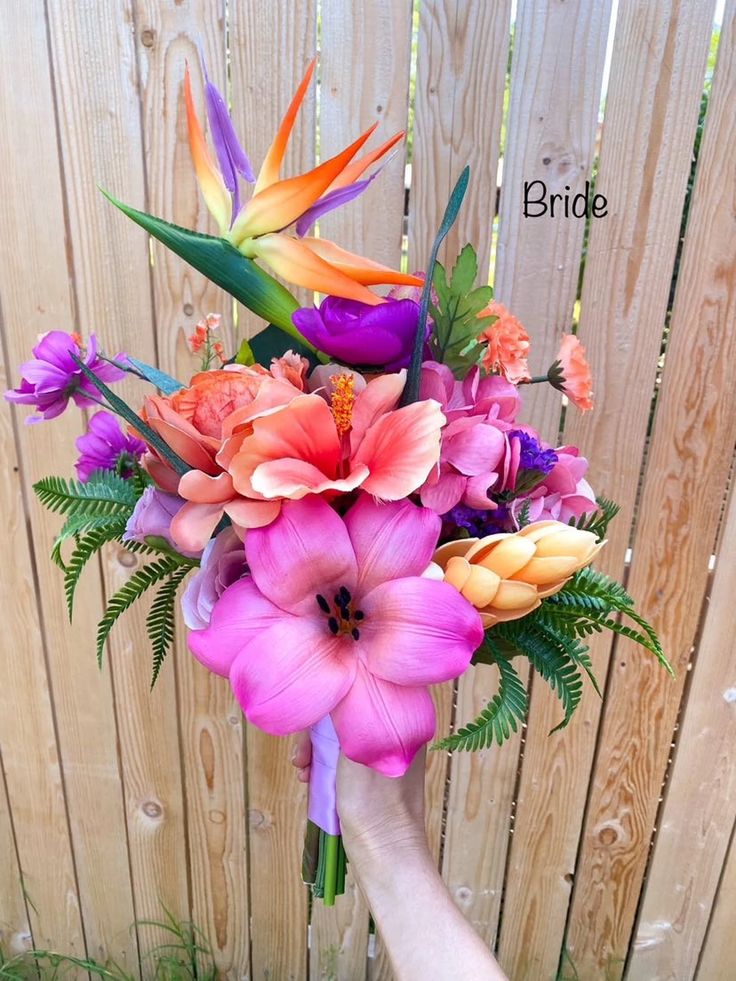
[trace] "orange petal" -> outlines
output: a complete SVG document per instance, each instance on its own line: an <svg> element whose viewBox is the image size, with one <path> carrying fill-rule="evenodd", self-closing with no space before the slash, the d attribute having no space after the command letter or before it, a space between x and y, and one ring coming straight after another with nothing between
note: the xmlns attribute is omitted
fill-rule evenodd
<svg viewBox="0 0 736 981"><path fill-rule="evenodd" d="M255 255L262 258L277 274L291 283L324 293L375 305L383 302L382 298L372 293L368 290L318 256L302 242L283 234L274 233L260 237L253 242L253 250Z"/></svg>
<svg viewBox="0 0 736 981"><path fill-rule="evenodd" d="M275 182L254 196L241 211L231 230L230 240L237 245L247 238L258 236L284 228L291 224L318 200L335 177L340 173L371 135L377 124L375 124L344 150L305 174Z"/></svg>
<svg viewBox="0 0 736 981"><path fill-rule="evenodd" d="M209 211L213 215L222 236L229 229L231 210L231 200L214 160L207 146L194 106L189 69L187 64L185 71L184 87L187 117L189 144L198 182Z"/></svg>
<svg viewBox="0 0 736 981"><path fill-rule="evenodd" d="M315 56L311 61L282 121L278 131L267 153L260 170L254 189L254 196L278 180L280 168L294 123L314 71L317 60Z"/></svg>
<svg viewBox="0 0 736 981"><path fill-rule="evenodd" d="M392 137L379 147L369 151L358 159L347 166L343 171L332 183L328 189L329 191L344 187L355 182L371 164L378 160L383 156L398 142L404 137L405 133L401 131Z"/></svg>
<svg viewBox="0 0 736 981"><path fill-rule="evenodd" d="M311 237L306 237L300 240L317 255L357 282L364 285L389 284L423 286L423 280L410 274L405 274L341 248L329 240Z"/></svg>

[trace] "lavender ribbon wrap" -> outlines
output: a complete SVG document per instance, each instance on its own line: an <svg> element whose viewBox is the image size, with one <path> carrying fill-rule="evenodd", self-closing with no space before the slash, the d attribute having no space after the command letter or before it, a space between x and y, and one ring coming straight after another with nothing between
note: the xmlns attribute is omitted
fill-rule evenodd
<svg viewBox="0 0 736 981"><path fill-rule="evenodd" d="M330 716L328 714L309 729L312 746L312 754L309 785L308 818L329 835L340 835L340 826L336 803L336 773L340 750L339 741Z"/></svg>

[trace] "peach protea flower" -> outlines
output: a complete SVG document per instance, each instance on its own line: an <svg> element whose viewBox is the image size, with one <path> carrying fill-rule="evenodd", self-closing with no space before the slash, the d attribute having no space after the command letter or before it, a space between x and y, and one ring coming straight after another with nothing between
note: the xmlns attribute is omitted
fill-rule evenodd
<svg viewBox="0 0 736 981"><path fill-rule="evenodd" d="M477 340L488 345L481 361L487 372L493 372L501 375L514 385L530 380L527 358L530 345L529 336L520 321L514 316L499 302L493 301L477 316L482 317L494 316L499 318L482 332Z"/></svg>
<svg viewBox="0 0 736 981"><path fill-rule="evenodd" d="M559 591L573 574L590 563L605 543L599 541L593 533L575 528L553 520L532 523L515 533L499 533L479 539L466 539L447 543L436 550L433 561L444 571L444 580L450 583L479 610L484 627L488 628L499 622L518 619L533 611L543 599Z"/></svg>
<svg viewBox="0 0 736 981"><path fill-rule="evenodd" d="M583 346L575 335L567 334L563 336L557 359L549 370L548 375L549 381L554 387L563 392L576 407L584 412L593 408L592 391L592 377Z"/></svg>

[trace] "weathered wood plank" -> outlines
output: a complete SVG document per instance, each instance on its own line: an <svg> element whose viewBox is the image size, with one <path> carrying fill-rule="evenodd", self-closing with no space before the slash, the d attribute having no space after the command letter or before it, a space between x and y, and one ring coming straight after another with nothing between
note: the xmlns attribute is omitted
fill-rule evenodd
<svg viewBox="0 0 736 981"><path fill-rule="evenodd" d="M650 393L653 386L687 175L707 41L709 13L688 8L681 13L659 6L627 4L619 8L597 186L610 200L610 216L593 224L587 255L579 331L592 364L598 400L596 411L583 415L567 412L564 441L582 446L591 461L591 481L598 492L614 498L622 507L598 566L611 575L622 576L646 431ZM570 728L548 740L546 734L559 719L557 700L539 685L533 695L534 726L528 738L515 830L509 898L516 924L543 924L538 912L543 907L554 922L567 908L576 866L577 849L601 703L588 686ZM591 646L594 668L601 682L605 678L610 642L605 637ZM544 879L522 874L520 863L532 862L539 847L545 851ZM554 964L559 939L550 928L547 953L531 944L528 954ZM555 773L553 798L539 791ZM582 864L577 875L585 880L590 870ZM657 184L657 174L668 173L667 182Z"/></svg>
<svg viewBox="0 0 736 981"><path fill-rule="evenodd" d="M205 934L221 976L234 979L248 977L250 933L246 810L242 716L227 681L206 672L188 653L184 623L177 619L176 661L191 877L192 919ZM226 92L224 4L206 8L200 4L166 5L140 0L136 13L143 100L144 137L151 211L181 225L216 232L200 197L189 156L182 85L186 60L190 65L194 93L202 118L205 113L198 44L207 60L209 75L222 91ZM186 381L195 366L186 340L197 320L211 312L222 313L222 338L228 351L232 350L232 304L225 294L165 249L157 245L153 270L153 294L156 313L157 347L161 367ZM179 172L182 179L170 179Z"/></svg>
<svg viewBox="0 0 736 981"><path fill-rule="evenodd" d="M11 957L30 948L32 941L27 911L23 894L21 872L17 859L17 851L1 758L0 759L0 951L7 957Z"/></svg>
<svg viewBox="0 0 736 981"><path fill-rule="evenodd" d="M302 842L306 818L306 794L301 785L297 786L286 743L247 727L247 784L250 836L252 971L253 981L265 978L301 979L307 976L307 891L300 878ZM309 0L298 5L264 4L254 0L242 0L230 6L229 32L231 51L232 116L256 171L310 60L316 52L317 32L316 2ZM315 164L315 94L311 90L301 110L282 171L285 176L303 172ZM238 325L248 324L247 330L264 326L253 318L242 316Z"/></svg>
<svg viewBox="0 0 736 981"><path fill-rule="evenodd" d="M736 332L732 329L736 304L736 251L733 234L733 165L736 130L731 110L734 88L732 37L729 33L714 83L680 269L669 341L638 518L628 588L657 629L678 675L675 682L627 641L616 646L598 752L601 769L593 784L581 848L580 869L585 871L573 897L568 943L571 956L582 976L608 966L615 978L620 974L636 910L672 734L695 634L736 433L736 417L730 397L729 364L736 355ZM692 124L697 110L696 83L702 76L710 29L710 4L697 13L694 3L675 9L667 31L666 88L676 79L678 126L687 116ZM687 79L679 76L676 53L699 56ZM629 268L629 301L636 286L635 269ZM629 391L617 374L619 400ZM643 201L639 210L644 215L656 196ZM657 281L661 294L667 293L661 272ZM681 164L683 181L688 159ZM668 170L668 186L676 175Z"/></svg>
<svg viewBox="0 0 736 981"><path fill-rule="evenodd" d="M736 850L733 846L733 831L731 845L725 861L723 873L708 930L695 977L699 981L732 981L734 964L733 949L733 911L736 904Z"/></svg>
<svg viewBox="0 0 736 981"><path fill-rule="evenodd" d="M82 431L83 421L74 407L64 417L19 433L19 462L25 478L40 603L34 618L43 620L55 714L88 953L103 961L111 956L126 969L137 969L138 957L135 937L127 933L134 916L125 835L125 825L116 742L117 736L109 673L97 670L92 648L96 623L101 613L100 575L94 563L79 585L74 626L69 624L59 572L47 556L62 519L41 509L29 488L32 482L51 473L73 474L74 437ZM0 61L0 149L5 164L0 182L4 204L0 217L3 278L1 285L5 347L11 367L12 384L17 383L16 365L28 359L35 337L46 330L75 328L66 249L62 176L55 137L54 93L43 2L27 4L3 21L3 57ZM13 804L23 825L19 835L21 859L28 873L28 888L42 920L55 917L67 906L67 884L54 894L52 868L57 865L62 883L72 874L66 844L55 843L52 833L47 839L43 821L48 811L16 798L15 769L21 762L11 754L8 763ZM38 944L47 933L59 948L80 953L78 923L68 931L36 928ZM48 728L54 724L51 706L47 704L48 719L38 721L40 739L53 739ZM59 776L52 767L50 788L36 793L56 795ZM30 675L21 682L18 697L29 698L32 682ZM49 757L44 749L29 767L47 766ZM19 560L19 575L32 579L32 567ZM29 182L29 161L33 161L33 194L21 191ZM27 98L18 98L18 80L22 78ZM35 837L32 855L24 850L30 835ZM60 815L51 818L57 830L63 826ZM36 661L41 653L22 646ZM26 750L30 760L34 754L32 741ZM23 711L19 703L11 714Z"/></svg>
<svg viewBox="0 0 736 981"><path fill-rule="evenodd" d="M136 32L131 2L115 6L115 17L105 5L86 0L72 6L54 1L48 4L51 44L58 100L58 122L69 215L69 247L73 256L79 323L96 326L107 351L130 350L145 361L155 362L150 266L147 237L99 197L98 183L132 205L146 208L146 199L136 47L145 39ZM114 681L127 818L127 826L136 915L141 919L162 919L162 901L175 917L189 917L186 843L174 672L165 668L154 692L150 692L150 657L144 622L148 603L140 603L117 624L108 647ZM141 560L121 549L110 548L103 563L106 589L109 593L120 587ZM147 926L138 930L142 956L168 935ZM121 390L135 406L141 398L140 385L125 383ZM80 106L84 107L84 125L80 125ZM91 640L87 656L94 656Z"/></svg>
<svg viewBox="0 0 736 981"><path fill-rule="evenodd" d="M631 981L662 981L693 977L709 920L736 815L736 775L731 754L736 743L736 609L733 599L736 588L736 567L731 559L736 552L736 497L733 493L682 722L678 734L678 746L657 831L656 843L647 877L627 978Z"/></svg>

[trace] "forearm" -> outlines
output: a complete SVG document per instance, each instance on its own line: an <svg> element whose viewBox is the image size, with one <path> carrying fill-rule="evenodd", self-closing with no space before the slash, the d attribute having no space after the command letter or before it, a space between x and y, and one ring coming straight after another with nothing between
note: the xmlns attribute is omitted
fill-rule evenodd
<svg viewBox="0 0 736 981"><path fill-rule="evenodd" d="M505 981L505 977L489 950L454 904L426 849L401 847L395 851L383 850L373 855L359 855L352 859L354 874L364 894L390 958L398 981L477 981Z"/></svg>

